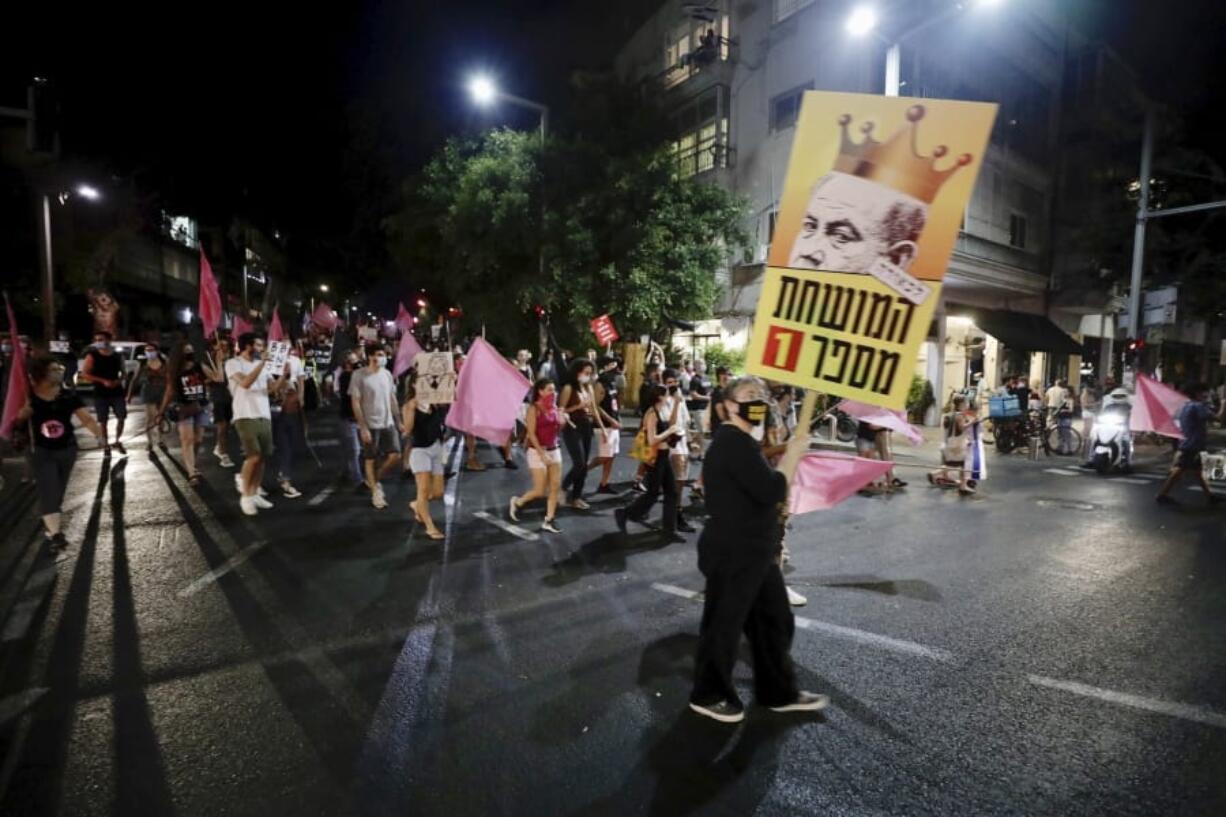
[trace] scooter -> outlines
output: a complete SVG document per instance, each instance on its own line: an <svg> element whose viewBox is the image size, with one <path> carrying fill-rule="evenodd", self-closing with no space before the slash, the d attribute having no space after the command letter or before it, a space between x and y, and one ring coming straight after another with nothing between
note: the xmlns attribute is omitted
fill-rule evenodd
<svg viewBox="0 0 1226 817"><path fill-rule="evenodd" d="M1128 393L1122 389L1117 389L1104 397L1101 411L1095 418L1088 442L1089 459L1085 467L1093 467L1101 476L1115 471L1126 473L1131 472L1133 451L1132 435L1129 427L1131 404Z"/></svg>

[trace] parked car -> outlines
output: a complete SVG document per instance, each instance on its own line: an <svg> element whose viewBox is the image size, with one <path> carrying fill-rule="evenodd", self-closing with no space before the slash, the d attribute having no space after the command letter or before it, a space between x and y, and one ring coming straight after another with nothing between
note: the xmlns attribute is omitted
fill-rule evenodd
<svg viewBox="0 0 1226 817"><path fill-rule="evenodd" d="M124 384L125 389L138 371L144 359L144 353L145 343L132 341L112 341L112 347L116 354L121 356L123 362ZM79 393L89 393L93 391L93 384L84 378L84 373L86 358L83 354L79 361L74 381L74 388Z"/></svg>

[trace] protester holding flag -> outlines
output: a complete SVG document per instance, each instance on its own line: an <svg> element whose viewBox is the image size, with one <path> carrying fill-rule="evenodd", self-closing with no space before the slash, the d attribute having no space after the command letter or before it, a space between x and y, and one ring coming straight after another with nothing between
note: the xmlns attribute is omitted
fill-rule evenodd
<svg viewBox="0 0 1226 817"><path fill-rule="evenodd" d="M16 413L15 420L19 423L30 421L34 442L32 456L39 503L39 510L50 547L57 549L67 548L68 544L61 530L61 504L77 457L77 446L72 423L73 416L98 439L100 445L105 445L106 436L103 429L89 413L81 399L73 392L63 388L64 366L48 356L39 356L32 359L29 366L29 390L27 403Z"/></svg>
<svg viewBox="0 0 1226 817"><path fill-rule="evenodd" d="M754 684L758 703L777 712L814 711L828 706L829 698L798 689L789 653L795 626L779 564L779 506L788 496L788 477L771 469L761 451L768 405L766 388L758 378L746 377L732 382L723 395L727 420L716 432L702 464L710 517L698 542L699 569L707 579L690 709L720 722L733 723L744 720L744 709L732 680L742 631L748 636L753 655ZM807 436L798 434L793 444L807 446Z"/></svg>
<svg viewBox="0 0 1226 817"><path fill-rule="evenodd" d="M559 443L559 433L563 419L556 402L556 388L552 380L543 376L535 382L530 395L530 403L525 417L527 429L526 438L528 467L532 476L533 486L528 493L510 498L509 515L512 521L519 521L518 513L524 505L541 498L546 498L546 514L542 526L543 532L560 533L555 521L561 490L561 478L562 460Z"/></svg>
<svg viewBox="0 0 1226 817"><path fill-rule="evenodd" d="M1179 440L1175 462L1168 477L1155 498L1159 504L1178 505L1178 501L1168 494L1186 475L1194 475L1199 482L1210 505L1220 500L1213 493L1205 477L1202 462L1202 455L1207 446L1209 421L1213 418L1213 412L1209 399L1209 387L1203 383L1194 383L1184 390L1189 399L1178 412L1178 426L1183 438ZM1217 419L1226 418L1226 407Z"/></svg>

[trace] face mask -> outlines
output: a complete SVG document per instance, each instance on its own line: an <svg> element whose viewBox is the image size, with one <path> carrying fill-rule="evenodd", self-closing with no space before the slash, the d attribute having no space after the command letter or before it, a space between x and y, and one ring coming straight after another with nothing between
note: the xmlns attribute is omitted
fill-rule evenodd
<svg viewBox="0 0 1226 817"><path fill-rule="evenodd" d="M386 367L387 363L387 358L384 356L377 356L375 359L377 366L381 369Z"/></svg>
<svg viewBox="0 0 1226 817"><path fill-rule="evenodd" d="M673 395L677 394L679 390L679 386L675 385L670 385L672 386L668 386L668 392Z"/></svg>
<svg viewBox="0 0 1226 817"><path fill-rule="evenodd" d="M155 350L146 350L145 354L147 359L156 359L158 356L158 352Z"/></svg>
<svg viewBox="0 0 1226 817"><path fill-rule="evenodd" d="M98 341L94 343L94 348L101 350L106 350L110 348L110 341Z"/></svg>
<svg viewBox="0 0 1226 817"><path fill-rule="evenodd" d="M764 427L768 409L768 403L763 400L752 400L737 403L737 413L740 418L752 426L760 426Z"/></svg>
<svg viewBox="0 0 1226 817"><path fill-rule="evenodd" d="M549 393L547 394L543 394L540 399L542 404L546 410L552 410L556 404L556 393Z"/></svg>
<svg viewBox="0 0 1226 817"><path fill-rule="evenodd" d="M194 353L184 353L184 361L190 363L195 361L195 357Z"/></svg>
<svg viewBox="0 0 1226 817"><path fill-rule="evenodd" d="M752 426L749 433L756 442L762 442L765 435L765 424L757 425Z"/></svg>
<svg viewBox="0 0 1226 817"><path fill-rule="evenodd" d="M258 350L253 350L251 354L251 359L254 361L258 361L262 358L262 353Z"/></svg>
<svg viewBox="0 0 1226 817"><path fill-rule="evenodd" d="M591 379L590 375L580 375L578 378L578 382L583 385L590 383Z"/></svg>

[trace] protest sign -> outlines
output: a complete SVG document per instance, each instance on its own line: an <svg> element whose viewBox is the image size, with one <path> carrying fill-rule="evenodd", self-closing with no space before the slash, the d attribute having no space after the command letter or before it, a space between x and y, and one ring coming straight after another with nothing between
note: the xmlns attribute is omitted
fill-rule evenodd
<svg viewBox="0 0 1226 817"><path fill-rule="evenodd" d="M360 326L358 329L358 337L360 341L364 343L375 342L378 340L378 331L376 327L372 326Z"/></svg>
<svg viewBox="0 0 1226 817"><path fill-rule="evenodd" d="M417 375L414 383L416 395L419 404L433 405L438 404L449 404L454 402L457 377L451 354L446 352L420 352L415 359Z"/></svg>
<svg viewBox="0 0 1226 817"><path fill-rule="evenodd" d="M611 320L606 313L590 321L590 327L592 332L600 344L606 346L618 340L619 336Z"/></svg>
<svg viewBox="0 0 1226 817"><path fill-rule="evenodd" d="M920 344L928 334L945 270L991 132L996 104L924 99L921 105L910 99L826 92L805 92L776 228L747 355L747 371L765 378L893 409L904 408Z"/></svg>
<svg viewBox="0 0 1226 817"><path fill-rule="evenodd" d="M291 343L287 340L267 342L266 356L268 361L266 369L270 374L269 376L278 377L283 373L289 354Z"/></svg>

